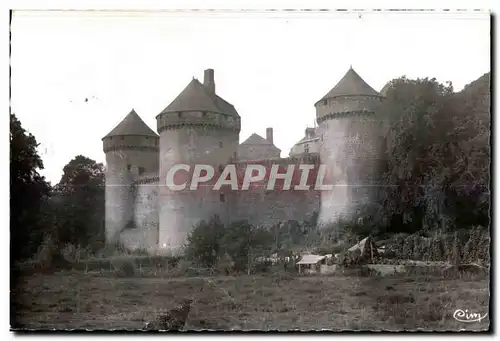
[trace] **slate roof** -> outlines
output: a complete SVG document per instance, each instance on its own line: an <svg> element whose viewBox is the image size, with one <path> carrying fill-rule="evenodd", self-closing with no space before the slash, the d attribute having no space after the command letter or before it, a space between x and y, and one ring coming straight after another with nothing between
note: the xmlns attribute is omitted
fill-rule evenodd
<svg viewBox="0 0 500 341"><path fill-rule="evenodd" d="M207 111L226 114L237 117L240 117L233 105L229 103L217 95L208 90L201 82L194 78L179 95L159 114L170 112L191 111Z"/></svg>
<svg viewBox="0 0 500 341"><path fill-rule="evenodd" d="M281 150L272 143L271 143L266 139L255 133L253 133L250 137L240 144L240 146L271 146L275 150L281 152Z"/></svg>
<svg viewBox="0 0 500 341"><path fill-rule="evenodd" d="M147 125L133 109L132 109L130 113L110 132L103 138L107 137L123 135L136 135L145 136L158 137L158 134L151 129Z"/></svg>
<svg viewBox="0 0 500 341"><path fill-rule="evenodd" d="M255 133L254 133L242 143L240 144L245 145L272 145L268 140Z"/></svg>
<svg viewBox="0 0 500 341"><path fill-rule="evenodd" d="M356 95L380 96L380 94L364 81L352 67L351 67L339 82L319 101L339 96Z"/></svg>
<svg viewBox="0 0 500 341"><path fill-rule="evenodd" d="M305 141L309 141L319 139L319 137L317 134L316 128L308 128L306 129L310 131L310 136L305 135L304 137L295 144L296 145L300 144Z"/></svg>

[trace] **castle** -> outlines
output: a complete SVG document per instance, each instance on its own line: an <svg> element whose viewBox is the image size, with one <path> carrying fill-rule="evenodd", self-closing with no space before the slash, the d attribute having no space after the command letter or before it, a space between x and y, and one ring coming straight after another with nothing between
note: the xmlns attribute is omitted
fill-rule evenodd
<svg viewBox="0 0 500 341"><path fill-rule="evenodd" d="M226 222L245 219L256 225L269 226L284 220L306 221L314 212L319 213L319 223L326 223L342 215L353 215L358 207L369 199L371 170L377 157L377 144L380 140L380 123L376 114L384 97L367 84L351 67L340 81L328 93L315 103L317 128L307 128L305 136L291 150L290 157L280 158L280 150L274 145L272 128L266 128L266 139L254 133L240 145L241 119L235 107L216 94L214 69L205 70L203 83L194 78L170 104L156 116L158 134L148 127L133 109L103 140L103 149L106 156L106 239L108 243L119 242L129 249L139 248L151 251L176 254L180 252L192 227L201 220L206 220L217 214ZM329 191L269 191L264 188L253 188L248 191L217 191L201 188L196 191L172 191L165 185L167 172L176 164L207 164L219 169L229 163L241 168L254 163L269 165L325 164L335 180L335 188Z"/></svg>

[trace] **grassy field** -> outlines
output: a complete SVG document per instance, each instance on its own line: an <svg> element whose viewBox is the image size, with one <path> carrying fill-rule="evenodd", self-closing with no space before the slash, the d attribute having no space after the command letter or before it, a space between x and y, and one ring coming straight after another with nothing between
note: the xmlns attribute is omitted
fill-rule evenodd
<svg viewBox="0 0 500 341"><path fill-rule="evenodd" d="M460 309L484 315L489 311L489 280L485 278L448 278L425 276L370 277L344 276L302 277L278 274L262 276L161 278L157 277L116 277L111 272L87 273L80 271L68 271L51 274L36 274L25 277L11 290L12 310L11 328L55 329L140 329L158 313L173 307L184 298L191 298L195 300L185 328L189 330L323 330L453 330L488 330L490 321L488 317L479 322L466 323L457 321L452 317L455 310Z"/></svg>

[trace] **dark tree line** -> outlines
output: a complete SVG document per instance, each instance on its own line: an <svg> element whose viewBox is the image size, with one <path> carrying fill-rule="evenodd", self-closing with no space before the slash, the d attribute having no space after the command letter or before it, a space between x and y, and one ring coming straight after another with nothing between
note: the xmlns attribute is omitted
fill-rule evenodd
<svg viewBox="0 0 500 341"><path fill-rule="evenodd" d="M386 95L387 99L382 110L385 127L383 134L385 142L378 165L377 172L378 186L370 206L364 211L372 217L371 222L379 232L406 232L411 233L421 231L440 230L444 232L476 226L489 227L490 179L490 77L489 72L464 88L461 92L455 93L451 84L441 84L434 79L418 79L414 80L404 77L390 81Z"/></svg>
<svg viewBox="0 0 500 341"><path fill-rule="evenodd" d="M35 137L24 129L15 115L10 114L10 202L11 262L24 260L34 256L45 240L51 240L57 250L68 244L84 247L100 248L104 241L104 172L103 165L81 155L75 157L63 168L63 176L58 184L52 186L38 172L44 169L43 162L37 151L38 144Z"/></svg>
<svg viewBox="0 0 500 341"><path fill-rule="evenodd" d="M16 260L33 254L42 240L45 232L47 232L49 218L43 213L43 208L47 206L50 196L50 186L38 172L43 169L43 162L39 156L36 149L38 145L34 136L23 129L21 123L12 113L10 119L10 202L11 212L10 216L11 236L11 257Z"/></svg>

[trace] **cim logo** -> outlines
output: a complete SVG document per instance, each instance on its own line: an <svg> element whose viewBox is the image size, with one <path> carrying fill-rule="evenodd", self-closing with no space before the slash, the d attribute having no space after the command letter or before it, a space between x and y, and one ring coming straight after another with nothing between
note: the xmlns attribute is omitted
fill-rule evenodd
<svg viewBox="0 0 500 341"><path fill-rule="evenodd" d="M305 191L314 190L321 191L333 189L332 175L328 173L326 165L301 164L283 165L276 164L270 165L253 164L241 165L230 164L223 167L216 168L210 165L204 164L191 165L183 164L172 166L167 173L165 185L172 191L178 191L189 190L194 191L202 188L211 187L212 190L217 191L224 189L229 189L235 191L245 191L254 188L264 188L269 191L273 190L286 191Z"/></svg>

